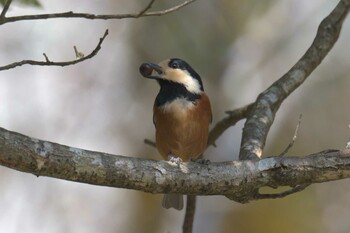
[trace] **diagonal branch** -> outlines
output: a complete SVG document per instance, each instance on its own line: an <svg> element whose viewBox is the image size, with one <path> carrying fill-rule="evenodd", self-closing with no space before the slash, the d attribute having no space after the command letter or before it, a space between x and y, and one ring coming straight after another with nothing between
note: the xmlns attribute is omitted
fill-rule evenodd
<svg viewBox="0 0 350 233"><path fill-rule="evenodd" d="M335 8L320 24L315 38L311 46L296 64L282 77L270 86L269 88L259 95L248 117L243 130L240 153L240 159L256 159L261 157L268 133L277 112L282 102L297 88L302 84L311 73L321 62L332 48L337 40L341 30L342 24L350 8L350 0L341 0Z"/></svg>
<svg viewBox="0 0 350 233"><path fill-rule="evenodd" d="M156 0L151 0L147 6L142 10L140 11L137 17L140 17L144 15L152 6L155 1Z"/></svg>
<svg viewBox="0 0 350 233"><path fill-rule="evenodd" d="M7 0L4 5L3 9L1 13L0 18L5 18L5 16L12 2L12 0Z"/></svg>
<svg viewBox="0 0 350 233"><path fill-rule="evenodd" d="M215 124L215 126L210 130L208 140L208 146L212 145L216 147L215 142L229 127L233 126L239 121L247 117L247 116L253 105L252 103L243 107L236 109L232 111L227 111L228 116L227 116Z"/></svg>
<svg viewBox="0 0 350 233"><path fill-rule="evenodd" d="M118 14L104 15L100 15L85 13L76 13L71 11L67 12L59 13L46 14L28 15L24 15L8 17L0 18L0 25L7 23L28 20L54 19L61 18L79 18L95 20L121 19L130 18L135 18L153 16L160 16L174 12L196 1L197 0L188 0L173 7L163 10L157 11L147 12L152 5L154 1L152 1L141 11L136 13Z"/></svg>
<svg viewBox="0 0 350 233"><path fill-rule="evenodd" d="M5 70L13 69L13 68L28 64L30 65L49 66L67 66L79 63L93 57L100 51L102 43L108 34L108 30L106 30L104 34L100 39L99 42L93 51L89 54L88 55L75 60L68 61L62 62L56 62L50 61L45 53L43 54L45 58L45 61L25 60L19 61L21 62L15 62L4 66L0 66L0 71Z"/></svg>
<svg viewBox="0 0 350 233"><path fill-rule="evenodd" d="M179 166L165 161L157 161L90 151L66 146L46 141L39 140L0 128L0 165L39 176L45 176L91 184L138 190L153 193L166 193L170 192L194 195L225 195L233 200L243 203L256 199L256 190L262 187L295 186L304 184L325 182L339 179L350 178L350 150L337 151L330 150L310 155L306 157L275 157L259 160L233 161L214 163L207 165L192 162L184 163Z"/></svg>

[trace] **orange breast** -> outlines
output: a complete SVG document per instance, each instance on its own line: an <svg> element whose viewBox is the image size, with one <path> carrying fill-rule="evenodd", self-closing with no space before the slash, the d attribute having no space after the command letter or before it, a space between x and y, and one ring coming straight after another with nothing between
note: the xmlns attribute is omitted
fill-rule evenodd
<svg viewBox="0 0 350 233"><path fill-rule="evenodd" d="M160 107L154 106L154 120L156 128L156 141L157 149L165 160L167 160L169 154L179 157L184 161L188 161L191 159L196 159L201 156L207 146L209 125L211 121L211 108L209 100L206 94L202 93L200 98L195 103L189 102L184 99L178 99L169 104Z"/></svg>

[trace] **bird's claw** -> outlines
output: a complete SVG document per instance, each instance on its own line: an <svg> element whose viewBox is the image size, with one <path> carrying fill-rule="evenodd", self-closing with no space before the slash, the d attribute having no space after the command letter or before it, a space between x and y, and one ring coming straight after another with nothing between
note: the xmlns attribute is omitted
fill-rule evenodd
<svg viewBox="0 0 350 233"><path fill-rule="evenodd" d="M172 163L174 163L179 166L181 165L182 161L183 160L179 157L175 157L174 155L170 154L168 156L168 161Z"/></svg>

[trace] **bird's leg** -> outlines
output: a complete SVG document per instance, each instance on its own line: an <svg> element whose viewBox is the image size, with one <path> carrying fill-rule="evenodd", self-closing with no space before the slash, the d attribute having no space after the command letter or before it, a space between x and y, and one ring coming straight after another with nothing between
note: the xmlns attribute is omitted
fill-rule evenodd
<svg viewBox="0 0 350 233"><path fill-rule="evenodd" d="M182 162L182 159L180 157L176 157L176 156L170 153L168 155L168 160L169 162L177 164L179 167Z"/></svg>

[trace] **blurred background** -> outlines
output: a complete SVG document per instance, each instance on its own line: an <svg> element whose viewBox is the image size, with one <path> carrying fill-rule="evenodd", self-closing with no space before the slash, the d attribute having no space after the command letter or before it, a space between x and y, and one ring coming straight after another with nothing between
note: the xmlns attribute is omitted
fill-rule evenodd
<svg viewBox="0 0 350 233"><path fill-rule="evenodd" d="M0 66L25 59L42 60L44 51L52 61L63 61L75 59L73 45L77 46L79 51L88 54L94 48L106 29L110 32L97 56L77 65L66 67L25 66L0 72L0 127L34 137L76 147L122 155L154 159L161 159L156 150L142 143L145 138L154 139L154 128L152 122L152 105L159 88L155 82L141 78L138 72L139 65L144 61L157 62L170 57L179 57L187 61L201 74L207 92L211 99L215 123L225 116L224 111L238 108L255 100L256 96L284 74L302 56L313 40L319 23L334 8L338 1L332 0L283 0L247 1L225 0L214 1L200 0L174 13L160 17L103 21L76 19L61 19L20 22L5 24L0 27ZM161 209L161 195L154 195L131 190L102 187L31 175L0 167L0 233L23 232L35 233L54 232L83 233L102 232L131 233L135 232L158 233L180 233L184 212ZM340 37L334 48L309 79L284 102L271 129L264 154L269 156L279 154L291 140L301 112L303 117L296 143L290 151L289 155L305 155L327 149L343 149L350 136L350 110L349 106L350 66L350 55L349 50L350 30L349 17L345 23ZM242 205L220 196L199 197L193 232L210 233L214 232L265 233L284 232L333 233L350 232L350 179L322 184L315 184L301 192L283 199L257 201ZM137 12L147 5L148 0L134 0L106 1L91 0L59 1L48 0L40 2L42 7L28 6L14 2L7 15L14 15L71 11L104 14ZM218 148L208 148L204 157L213 161L237 160L243 121L235 126L229 129L217 142ZM157 0L151 10L160 10L179 4L181 0L163 1Z"/></svg>

